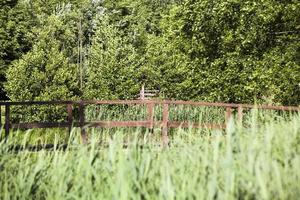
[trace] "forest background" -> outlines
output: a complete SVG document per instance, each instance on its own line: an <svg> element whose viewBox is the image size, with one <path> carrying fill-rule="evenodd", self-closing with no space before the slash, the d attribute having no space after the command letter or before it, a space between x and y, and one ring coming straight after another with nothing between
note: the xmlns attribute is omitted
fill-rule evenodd
<svg viewBox="0 0 300 200"><path fill-rule="evenodd" d="M296 0L248 0L244 1L236 0L110 0L0 0L0 72L1 100L23 101L28 100L115 99L134 99L143 83L150 89L159 89L165 98L172 99L214 101L248 103L268 103L290 105L300 105L300 2Z"/></svg>

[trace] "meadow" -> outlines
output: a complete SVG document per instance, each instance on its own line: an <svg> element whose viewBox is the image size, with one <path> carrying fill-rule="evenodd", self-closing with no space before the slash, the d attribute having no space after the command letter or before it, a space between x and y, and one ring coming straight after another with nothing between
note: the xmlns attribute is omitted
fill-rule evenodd
<svg viewBox="0 0 300 200"><path fill-rule="evenodd" d="M0 199L117 199L250 199L298 199L300 195L300 114L286 114L270 111L259 111L255 109L245 115L243 125L233 117L225 130L193 129L173 129L169 131L170 137L170 145L166 148L161 145L160 127L155 128L153 133L144 128L88 129L89 144L81 144L80 137L80 130L76 128L72 129L71 135L67 138L65 130L58 129L36 130L25 131L17 130L11 133L7 141L0 142ZM222 110L214 110L205 109L195 110L185 108L172 110L170 118L182 119L187 116L196 121L223 121L222 117L218 117ZM124 109L107 112L103 111L101 115L94 112L95 108L87 109L87 116L91 118L127 119L143 113L139 108L135 108L127 113ZM54 148L35 151L25 148L30 144L47 144L54 143ZM15 145L24 146L23 150L13 149ZM64 143L68 144L66 148L61 148Z"/></svg>

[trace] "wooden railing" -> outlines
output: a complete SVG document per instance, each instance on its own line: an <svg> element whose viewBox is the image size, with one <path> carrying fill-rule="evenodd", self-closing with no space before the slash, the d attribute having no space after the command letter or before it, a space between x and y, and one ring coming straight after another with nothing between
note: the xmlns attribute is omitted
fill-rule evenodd
<svg viewBox="0 0 300 200"><path fill-rule="evenodd" d="M180 127L185 128L189 127L198 128L204 128L225 129L227 123L232 116L234 110L236 110L238 120L242 123L243 117L243 109L252 109L252 108L273 110L290 111L300 111L300 107L292 106L281 106L259 105L238 104L218 103L184 101L172 101L166 100L162 101L158 100L112 100L102 101L93 100L89 101L50 101L28 102L0 102L0 114L1 112L1 107L5 107L5 121L3 125L0 116L0 125L5 127L5 138L9 136L10 129L14 129L18 128L23 129L46 128L68 128L70 132L73 127L81 127L81 138L83 143L87 143L87 135L86 131L88 127L100 127L104 128L121 127L145 127L151 130L155 127L161 127L162 131L162 140L164 145L168 145L168 128L176 128ZM85 114L85 107L88 105L143 105L147 107L147 119L139 121L86 121ZM12 123L10 112L12 106L37 106L39 105L53 105L66 106L67 114L67 121L63 122L44 122L22 123ZM199 123L187 121L169 121L169 105L181 105L215 107L221 107L225 109L225 122L221 124L207 123ZM154 107L158 105L162 106L162 120L158 121L154 120L155 112ZM73 114L74 107L78 107L79 115L79 120L74 122Z"/></svg>

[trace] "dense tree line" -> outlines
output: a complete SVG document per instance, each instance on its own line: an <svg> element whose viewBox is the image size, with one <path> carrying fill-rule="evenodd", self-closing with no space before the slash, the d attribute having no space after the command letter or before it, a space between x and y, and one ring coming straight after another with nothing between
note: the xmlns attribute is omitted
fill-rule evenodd
<svg viewBox="0 0 300 200"><path fill-rule="evenodd" d="M20 100L104 99L130 99L135 97L143 83L149 88L159 89L165 98L250 103L254 101L294 105L300 104L300 2L296 0L283 1L279 0L238 1L234 0L119 0L113 1L101 0L0 0L0 73L1 99Z"/></svg>

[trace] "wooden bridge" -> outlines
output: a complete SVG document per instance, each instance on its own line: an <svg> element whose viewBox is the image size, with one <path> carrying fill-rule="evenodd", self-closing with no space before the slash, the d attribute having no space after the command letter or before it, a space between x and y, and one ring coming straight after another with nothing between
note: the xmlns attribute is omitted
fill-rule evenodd
<svg viewBox="0 0 300 200"><path fill-rule="evenodd" d="M281 106L259 105L238 104L220 103L198 102L186 101L154 100L110 100L104 101L93 100L89 101L58 101L14 102L0 102L0 114L2 107L5 107L5 121L3 124L0 116L0 126L4 125L5 133L5 138L7 138L11 129L16 129L53 128L68 128L70 132L72 127L81 127L81 136L83 144L87 142L87 127L94 127L108 128L117 127L145 127L151 130L155 127L161 127L162 131L162 140L164 145L168 145L168 128L176 128L180 127L185 128L189 127L198 128L205 128L222 129L226 128L226 124L232 116L234 110L237 114L237 118L241 123L243 119L243 110L246 109L254 109L253 108L269 110L292 111L300 112L300 107L292 106ZM147 120L131 121L86 121L85 114L85 108L89 105L144 105L147 109ZM41 106L43 105L66 106L67 114L67 120L64 122L40 122L18 123L12 123L11 118L11 106ZM221 124L207 123L199 123L188 121L173 121L169 120L169 105L187 105L195 107L199 107L203 106L208 107L222 107L225 111L225 122ZM154 107L158 105L162 107L162 120L156 122L154 119L155 112ZM75 121L73 118L73 111L75 107L78 107L79 115L79 120Z"/></svg>

